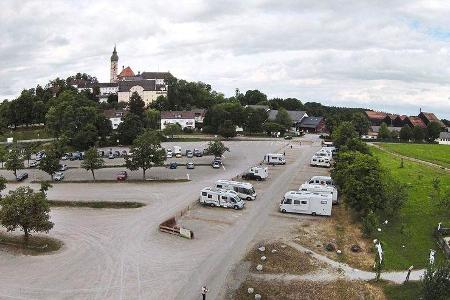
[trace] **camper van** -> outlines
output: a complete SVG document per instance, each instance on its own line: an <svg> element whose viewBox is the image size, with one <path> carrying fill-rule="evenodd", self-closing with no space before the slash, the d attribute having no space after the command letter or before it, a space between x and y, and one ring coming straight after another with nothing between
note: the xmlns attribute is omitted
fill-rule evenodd
<svg viewBox="0 0 450 300"><path fill-rule="evenodd" d="M266 164L277 165L285 165L286 163L285 156L282 154L277 153L275 154L269 154L271 153L264 155L264 160Z"/></svg>
<svg viewBox="0 0 450 300"><path fill-rule="evenodd" d="M291 191L286 193L282 200L280 204L280 211L283 213L292 213L316 215L330 216L332 208L332 198L331 194L321 194L305 192L295 191Z"/></svg>
<svg viewBox="0 0 450 300"><path fill-rule="evenodd" d="M321 148L317 153L316 151L316 155L322 154L320 155L322 156L326 156L330 158L333 156L333 152L332 151L330 147L330 149L328 148Z"/></svg>
<svg viewBox="0 0 450 300"><path fill-rule="evenodd" d="M183 156L181 154L181 147L179 146L173 146L174 152L173 150L173 154L175 157L179 157Z"/></svg>
<svg viewBox="0 0 450 300"><path fill-rule="evenodd" d="M250 168L248 172L244 173L242 176L243 179L250 180L258 180L256 181L265 180L268 176L268 168L266 167L260 166L257 166Z"/></svg>
<svg viewBox="0 0 450 300"><path fill-rule="evenodd" d="M313 176L306 182L304 183L311 184L317 184L330 186L334 186L334 183L331 177L329 176Z"/></svg>
<svg viewBox="0 0 450 300"><path fill-rule="evenodd" d="M331 167L331 163L329 158L322 156L313 156L311 159L310 164L311 166L324 167L328 168Z"/></svg>
<svg viewBox="0 0 450 300"><path fill-rule="evenodd" d="M324 184L323 185L319 184L302 184L299 189L299 191L306 192L316 193L321 194L331 194L332 196L332 200L333 204L337 204L338 202L338 192L336 188L332 186L328 186Z"/></svg>
<svg viewBox="0 0 450 300"><path fill-rule="evenodd" d="M248 183L234 181L226 180L218 180L215 185L216 189L217 188L228 190L235 191L240 198L246 200L255 200L256 198L256 193L254 188L252 184Z"/></svg>
<svg viewBox="0 0 450 300"><path fill-rule="evenodd" d="M200 203L204 205L208 205L212 207L223 207L228 208L241 209L245 207L245 202L241 199L239 197L236 192L232 191L228 191L223 189L208 187L201 190L200 197Z"/></svg>

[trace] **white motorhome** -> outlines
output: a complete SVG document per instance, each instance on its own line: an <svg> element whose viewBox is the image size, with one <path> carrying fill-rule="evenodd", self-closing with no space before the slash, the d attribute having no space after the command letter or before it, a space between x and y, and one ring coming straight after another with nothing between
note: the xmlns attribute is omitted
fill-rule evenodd
<svg viewBox="0 0 450 300"><path fill-rule="evenodd" d="M255 200L257 195L254 188L252 184L248 183L234 181L226 180L218 180L215 185L216 188L224 189L226 190L230 190L236 192L238 196L242 199L247 200Z"/></svg>
<svg viewBox="0 0 450 300"><path fill-rule="evenodd" d="M259 177L262 180L266 179L268 176L268 168L263 166L255 166L249 169L249 173L253 174L255 177Z"/></svg>
<svg viewBox="0 0 450 300"><path fill-rule="evenodd" d="M313 176L306 182L304 183L311 184L318 184L323 185L334 186L334 183L331 177L329 176Z"/></svg>
<svg viewBox="0 0 450 300"><path fill-rule="evenodd" d="M302 214L319 215L330 216L332 208L332 198L331 194L321 194L295 191L291 191L286 193L280 204L280 211L283 213L295 213Z"/></svg>
<svg viewBox="0 0 450 300"><path fill-rule="evenodd" d="M329 158L328 157L320 156L314 156L311 158L310 165L312 166L323 167L327 167L327 168L331 167L331 163Z"/></svg>
<svg viewBox="0 0 450 300"><path fill-rule="evenodd" d="M282 154L278 153L272 154L274 153L269 153L264 156L264 161L266 164L277 165L285 165L286 163L285 156Z"/></svg>
<svg viewBox="0 0 450 300"><path fill-rule="evenodd" d="M201 190L199 202L202 204L207 205L214 207L223 207L228 208L241 209L245 207L245 202L238 196L236 192L232 191L228 191L223 189L208 187Z"/></svg>
<svg viewBox="0 0 450 300"><path fill-rule="evenodd" d="M332 198L333 204L337 204L338 202L338 192L336 188L332 186L328 186L324 184L305 184L307 183L303 184L299 187L299 191L316 193L321 194L331 194Z"/></svg>
<svg viewBox="0 0 450 300"><path fill-rule="evenodd" d="M173 146L174 151L173 152L174 155L177 156L177 154L181 154L181 147L179 146Z"/></svg>

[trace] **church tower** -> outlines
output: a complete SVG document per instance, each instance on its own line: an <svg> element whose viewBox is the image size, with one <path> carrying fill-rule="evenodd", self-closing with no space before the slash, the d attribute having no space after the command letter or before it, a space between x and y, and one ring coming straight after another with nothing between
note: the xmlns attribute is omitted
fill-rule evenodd
<svg viewBox="0 0 450 300"><path fill-rule="evenodd" d="M117 83L118 81L118 76L117 78L118 70L118 62L119 58L117 54L116 47L115 45L114 48L111 58L110 78L110 82L113 83Z"/></svg>

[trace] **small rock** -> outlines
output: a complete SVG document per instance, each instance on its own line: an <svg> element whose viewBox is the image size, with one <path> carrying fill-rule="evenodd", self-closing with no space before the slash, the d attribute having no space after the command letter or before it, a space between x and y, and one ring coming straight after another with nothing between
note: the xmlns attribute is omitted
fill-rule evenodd
<svg viewBox="0 0 450 300"><path fill-rule="evenodd" d="M261 252L264 252L265 251L265 247L263 246L262 246L257 249Z"/></svg>
<svg viewBox="0 0 450 300"><path fill-rule="evenodd" d="M255 300L260 300L262 298L260 294L255 294Z"/></svg>
<svg viewBox="0 0 450 300"><path fill-rule="evenodd" d="M274 249L270 252L275 253L278 251L275 249Z"/></svg>
<svg viewBox="0 0 450 300"><path fill-rule="evenodd" d="M336 252L337 254L341 254L343 252L341 250L337 250Z"/></svg>
<svg viewBox="0 0 450 300"><path fill-rule="evenodd" d="M254 288L250 288L252 287L248 288L248 294L253 294L254 292Z"/></svg>
<svg viewBox="0 0 450 300"><path fill-rule="evenodd" d="M263 266L260 264L258 264L256 268L258 272L259 271L262 271L263 270Z"/></svg>
<svg viewBox="0 0 450 300"><path fill-rule="evenodd" d="M353 244L351 247L351 251L354 252L360 252L362 250L360 246L356 244Z"/></svg>
<svg viewBox="0 0 450 300"><path fill-rule="evenodd" d="M377 231L380 232L381 232L381 228L378 228Z"/></svg>
<svg viewBox="0 0 450 300"><path fill-rule="evenodd" d="M281 248L286 248L287 246L283 244L282 246L281 244Z"/></svg>
<svg viewBox="0 0 450 300"><path fill-rule="evenodd" d="M266 260L266 256L262 256L261 259L263 261L265 261Z"/></svg>
<svg viewBox="0 0 450 300"><path fill-rule="evenodd" d="M331 243L329 243L325 245L325 249L330 252L334 251L336 250L335 246Z"/></svg>

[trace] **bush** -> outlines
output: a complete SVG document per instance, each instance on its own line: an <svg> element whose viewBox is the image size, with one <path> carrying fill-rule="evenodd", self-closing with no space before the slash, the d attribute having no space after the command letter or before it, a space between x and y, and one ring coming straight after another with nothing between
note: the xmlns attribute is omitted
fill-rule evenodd
<svg viewBox="0 0 450 300"><path fill-rule="evenodd" d="M186 127L185 128L184 127L182 131L184 132L182 133L191 134L194 132L194 129Z"/></svg>
<svg viewBox="0 0 450 300"><path fill-rule="evenodd" d="M362 229L363 233L366 237L370 237L371 236L376 232L379 222L379 220L375 213L374 214L371 210L362 220Z"/></svg>

